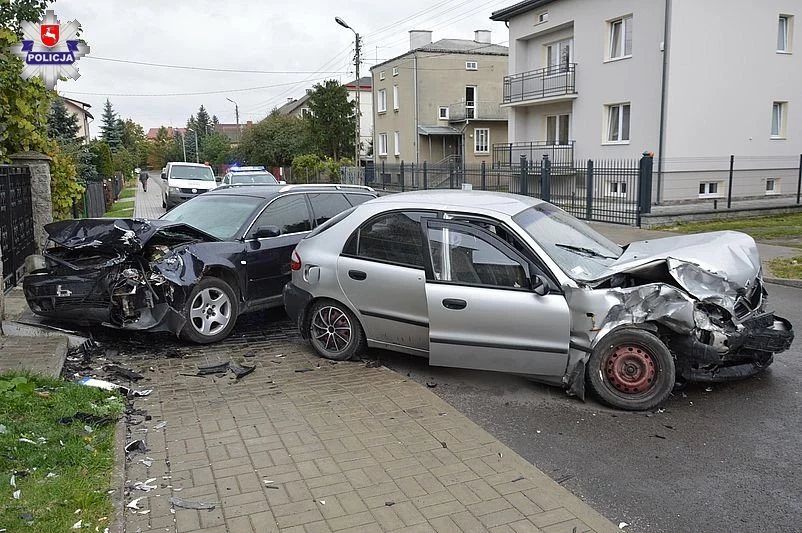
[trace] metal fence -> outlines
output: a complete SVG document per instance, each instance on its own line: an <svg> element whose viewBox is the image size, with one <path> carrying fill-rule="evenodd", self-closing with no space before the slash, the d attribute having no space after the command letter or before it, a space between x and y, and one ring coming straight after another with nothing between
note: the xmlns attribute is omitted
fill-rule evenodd
<svg viewBox="0 0 802 533"><path fill-rule="evenodd" d="M568 165L563 162L555 166L548 157L531 161L522 155L515 165L499 166L486 165L430 165L426 162L419 164L389 164L382 162L375 166L369 165L363 169L343 168L341 176L341 183L368 185L381 192L390 193L418 190L467 188L514 193L540 198L555 204L578 218L624 224L640 224L641 215L650 211L651 199L652 157L645 156L639 160L590 160L577 164Z"/></svg>
<svg viewBox="0 0 802 533"><path fill-rule="evenodd" d="M115 176L111 178L99 180L84 181L85 190L80 201L73 206L73 218L97 218L102 217L119 197L120 192L125 188L124 179L120 176Z"/></svg>
<svg viewBox="0 0 802 533"><path fill-rule="evenodd" d="M0 247L2 251L2 290L6 292L15 286L24 273L24 262L26 257L35 251L36 245L34 232L31 183L30 169L26 166L16 166L0 165Z"/></svg>

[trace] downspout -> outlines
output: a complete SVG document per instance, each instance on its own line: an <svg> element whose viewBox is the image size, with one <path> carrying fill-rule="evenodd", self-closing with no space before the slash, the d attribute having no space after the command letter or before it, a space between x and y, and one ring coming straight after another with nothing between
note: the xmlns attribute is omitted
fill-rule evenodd
<svg viewBox="0 0 802 533"><path fill-rule="evenodd" d="M665 0L664 28L662 78L661 81L661 102L660 115L658 157L657 204L661 203L663 184L664 143L665 117L665 112L667 89L667 75L668 65L669 43L670 18L671 12L671 0Z"/></svg>
<svg viewBox="0 0 802 533"><path fill-rule="evenodd" d="M416 165L420 165L419 156L419 144L420 136L418 130L419 123L418 106L418 84L417 55L416 51L413 51L414 71L413 70L414 96L414 107L415 111L414 115L415 121L414 135L413 137L415 141L415 161Z"/></svg>

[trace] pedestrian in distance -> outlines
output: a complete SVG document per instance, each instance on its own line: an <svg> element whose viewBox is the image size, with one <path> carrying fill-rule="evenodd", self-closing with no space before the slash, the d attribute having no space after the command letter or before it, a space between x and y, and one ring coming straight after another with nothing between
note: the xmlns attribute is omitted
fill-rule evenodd
<svg viewBox="0 0 802 533"><path fill-rule="evenodd" d="M139 174L139 179L141 182L143 187L143 191L147 193L147 184L149 177L149 173L145 170L141 170Z"/></svg>

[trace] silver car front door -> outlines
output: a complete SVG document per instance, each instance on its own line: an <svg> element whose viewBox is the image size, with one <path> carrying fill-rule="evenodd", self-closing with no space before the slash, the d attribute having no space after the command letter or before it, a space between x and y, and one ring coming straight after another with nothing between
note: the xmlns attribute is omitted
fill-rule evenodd
<svg viewBox="0 0 802 533"><path fill-rule="evenodd" d="M471 224L428 219L426 226L432 268L427 277L426 292L429 321L430 365L456 367L544 376L563 376L567 365L570 333L570 316L567 303L563 295L556 291L540 295L531 288L536 273L531 263L500 238Z"/></svg>

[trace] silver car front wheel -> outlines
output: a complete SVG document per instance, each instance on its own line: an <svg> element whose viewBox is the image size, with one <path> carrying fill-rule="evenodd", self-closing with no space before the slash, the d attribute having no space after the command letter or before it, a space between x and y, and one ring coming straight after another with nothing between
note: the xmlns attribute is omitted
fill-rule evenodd
<svg viewBox="0 0 802 533"><path fill-rule="evenodd" d="M315 350L320 356L328 359L342 361L350 359L362 351L364 345L362 328L358 321L346 307L336 302L330 301L319 301L313 305L309 315L308 329L307 333Z"/></svg>

